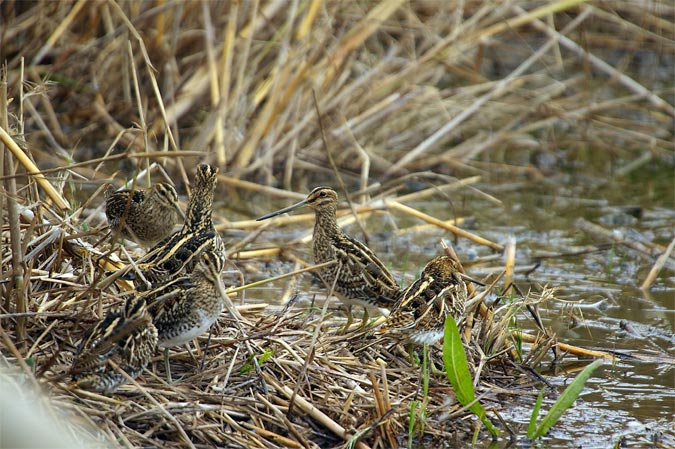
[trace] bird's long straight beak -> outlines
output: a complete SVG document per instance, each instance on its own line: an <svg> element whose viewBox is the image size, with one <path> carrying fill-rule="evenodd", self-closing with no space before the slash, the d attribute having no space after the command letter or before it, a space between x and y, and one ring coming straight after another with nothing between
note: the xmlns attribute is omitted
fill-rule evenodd
<svg viewBox="0 0 675 449"><path fill-rule="evenodd" d="M184 221L187 219L183 210L180 206L178 202L176 202L174 206L182 220Z"/></svg>
<svg viewBox="0 0 675 449"><path fill-rule="evenodd" d="M230 314L234 318L239 328L239 323L248 323L242 316L236 308L227 294L223 285L222 280L218 274L215 284L217 290L223 301L225 308Z"/></svg>
<svg viewBox="0 0 675 449"><path fill-rule="evenodd" d="M482 282L472 278L469 276L463 273L459 273L460 277L461 277L466 281L473 283L480 286L484 287L487 285L486 284Z"/></svg>
<svg viewBox="0 0 675 449"><path fill-rule="evenodd" d="M256 219L256 221L260 221L268 219L279 215L285 213L290 212L297 209L307 205L307 200L305 199L295 204L285 208L264 215Z"/></svg>

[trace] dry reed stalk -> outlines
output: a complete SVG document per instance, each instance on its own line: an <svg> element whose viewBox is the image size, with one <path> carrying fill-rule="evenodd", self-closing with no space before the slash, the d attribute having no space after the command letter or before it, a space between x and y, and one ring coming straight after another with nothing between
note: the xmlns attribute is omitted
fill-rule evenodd
<svg viewBox="0 0 675 449"><path fill-rule="evenodd" d="M25 274L24 266L25 254L22 249L20 224L17 199L17 188L13 162L11 156L12 151L3 151L4 162L3 167L6 171L5 187L7 207L7 218L11 251L11 273L10 281L5 291L5 306L9 309L14 301L15 311L19 314L16 319L16 339L19 344L25 344L26 336L26 318L20 314L27 313L27 291L25 283ZM2 138L3 147L11 147L4 139L4 129L0 126L0 138ZM5 112L3 121L6 121L7 116ZM10 142L16 146L11 138Z"/></svg>
<svg viewBox="0 0 675 449"><path fill-rule="evenodd" d="M504 254L505 259L504 278L504 283L507 289L505 292L506 294L513 286L513 277L515 264L516 250L516 240L515 236L508 236L506 244Z"/></svg>
<svg viewBox="0 0 675 449"><path fill-rule="evenodd" d="M438 226L431 224L421 224L403 228L399 228L392 233L397 236L401 235L412 234L418 234L438 229ZM452 225L456 226L461 225L467 222L467 219L463 217L443 221L448 225Z"/></svg>
<svg viewBox="0 0 675 449"><path fill-rule="evenodd" d="M506 174L510 177L546 176L536 167L519 165L508 157L513 149L529 154L555 148L573 155L578 142L590 142L624 163L625 173L646 162L672 160L672 105L659 103L672 93L657 80L612 62L602 50L605 46L627 60L643 54L662 55L672 47L672 8L666 2L619 4L557 1L523 14L518 7L531 8L526 2L503 4L467 2L457 9L446 2L426 3L379 2L369 5L328 0L292 3L276 0L268 2L178 3L103 3L100 8L83 8L84 2L20 4L21 14L10 8L3 34L4 54L29 57L26 80L19 57L9 60L9 86L20 93L8 115L21 118L16 127L29 143L41 174L64 173L62 179L46 181L58 192L63 182L98 180L116 171L160 160L187 182L184 158L214 160L231 168L219 178L223 184L264 195L300 200L304 195L251 183L252 179L300 191L343 178L349 187L360 185L359 195L390 197L407 209L391 208L424 219L403 201L417 201L455 188L448 176ZM95 284L102 263L118 264L106 256L107 242L91 249L88 239L102 239L93 195L72 215L46 207L35 210L35 183L31 181L15 200L27 211L13 225L2 209L3 231L14 225L29 267L24 284L31 293L25 313L1 313L5 319L25 318L27 351L6 353L13 364L31 356L40 368L37 379L65 407L127 446L171 447L186 437L196 446L269 447L327 447L344 445L347 429L382 430L361 435L359 445L396 446L408 426L405 415L385 412L405 408L418 392L419 371L410 365L405 351L354 329L347 337L335 333L341 322L325 307L321 316L312 308L240 306L255 325L245 327L247 337L233 337L232 323L221 318L204 356L204 368L186 350L172 353L173 369L183 380L170 386L150 371L112 398L69 390L58 380L66 374L78 341L90 323L119 303L120 286ZM499 277L472 298L471 307L480 310L473 324L480 338L465 347L477 362L477 382L482 394L521 394L522 377L513 367L508 320L537 298L514 296L514 305L494 310L482 303L488 292L495 292ZM451 433L466 433L466 414L455 409L454 420L438 420L433 412L427 418L425 437L450 438ZM549 338L533 341L525 363L536 364L548 358L549 348L576 351ZM309 263L277 248L237 253L255 271L256 260L279 254L303 268ZM617 82L591 86L577 56L598 58L612 69L592 62L592 70L606 73ZM429 393L429 410L447 410L448 385L440 378ZM330 145L338 174L332 174L316 120L312 90L325 123L326 147ZM219 228L251 229L249 241L262 229L258 222L223 220ZM314 412L288 417L290 385L299 386L293 405ZM394 198L411 181L442 185ZM313 214L280 218L271 225L312 222ZM357 213L381 212L387 204L377 197ZM567 33L573 17L587 17L583 32ZM381 176L397 165L411 175L390 180ZM639 248L652 256L665 251L660 245L644 244ZM401 164L403 157L426 144L421 156ZM485 106L456 120L481 97ZM341 432L341 441L327 440L326 427ZM16 330L6 326L2 337L17 342ZM498 206L499 200L470 187L477 195ZM3 262L12 259L8 245L0 247ZM476 177L459 180L457 186L477 183ZM519 61L534 52L537 63ZM270 357L256 365L251 355ZM203 151L177 151L179 145ZM625 96L622 85L638 93Z"/></svg>
<svg viewBox="0 0 675 449"><path fill-rule="evenodd" d="M378 421L386 417L390 411L388 404L388 398L385 398L381 390L374 371L369 371L368 373L373 390L375 407L376 409L376 417ZM396 447L397 445L396 439L390 428L389 423L386 421L379 426L383 431L383 436L388 442L390 447Z"/></svg>
<svg viewBox="0 0 675 449"><path fill-rule="evenodd" d="M206 50L206 58L209 76L209 95L212 108L217 109L219 103L223 98L221 91L221 83L219 80L215 57L215 33L209 9L207 4L202 4L201 12L204 24L204 46ZM225 150L225 141L223 132L225 125L222 115L218 114L216 120L214 132L215 132L215 150L218 166L224 167L227 160Z"/></svg>
<svg viewBox="0 0 675 449"><path fill-rule="evenodd" d="M290 277L295 276L302 273L314 271L325 267L333 265L337 262L334 261L330 261L319 264L313 265L312 266L273 277L250 283L239 287L228 288L226 291L227 294L233 293L241 291L261 285Z"/></svg>
<svg viewBox="0 0 675 449"><path fill-rule="evenodd" d="M237 260L243 260L264 258L277 256L282 253L282 248L276 247L278 248L273 248L257 250L251 250L241 251L237 252L235 256Z"/></svg>
<svg viewBox="0 0 675 449"><path fill-rule="evenodd" d="M138 74L132 47L131 42L127 42L127 48L131 67L132 83L134 90L134 95L136 99L136 105L138 113L140 129L143 137L145 152L149 152L149 144L147 127L143 110L142 101L138 79ZM145 165L145 170L148 175L147 184L150 185L149 174L149 166L150 162L149 159L144 159Z"/></svg>
<svg viewBox="0 0 675 449"><path fill-rule="evenodd" d="M219 183L256 192L263 194L266 196L272 196L284 198L289 198L297 201L304 199L306 195L275 188L273 187L234 178L219 173L218 177Z"/></svg>
<svg viewBox="0 0 675 449"><path fill-rule="evenodd" d="M455 181L444 185L431 187L427 189L417 191L409 194L398 196L396 199L397 202L402 203L420 201L437 194L441 194L474 184L481 180L481 176L474 176Z"/></svg>
<svg viewBox="0 0 675 449"><path fill-rule="evenodd" d="M636 251L638 255L644 258L651 259L660 252L665 252L665 248L659 248L652 245L647 245L646 243L629 238L622 233L611 232L599 225L594 224L583 218L580 218L575 221L575 226L584 231L595 236L599 239L605 240L623 245ZM675 270L675 262L669 258L665 258L663 264L671 270Z"/></svg>
<svg viewBox="0 0 675 449"><path fill-rule="evenodd" d="M410 215L414 216L448 231L460 237L466 238L477 244L487 246L496 251L503 251L504 247L501 245L464 230L453 225L446 224L445 222L421 212L411 207L401 204L394 200L385 199L385 203L386 207L403 212Z"/></svg>
<svg viewBox="0 0 675 449"><path fill-rule="evenodd" d="M307 444L301 444L294 440L287 438L283 436L260 427L252 426L251 425L251 429L264 438L280 444L284 447L295 448L306 448L311 447ZM293 427L289 422L289 430ZM261 401L267 402L262 396ZM272 406L272 405L268 403L268 406Z"/></svg>
<svg viewBox="0 0 675 449"><path fill-rule="evenodd" d="M586 357L601 358L613 361L616 359L616 355L605 351L591 350L555 341L554 345L560 350L577 356ZM540 344L542 340L535 336L517 331L512 331L512 337L520 339L524 342L534 344Z"/></svg>
<svg viewBox="0 0 675 449"><path fill-rule="evenodd" d="M32 162L15 142L3 127L0 127L0 140L18 161L45 191L51 200L62 210L70 210L70 205L51 184L44 176L36 165Z"/></svg>
<svg viewBox="0 0 675 449"><path fill-rule="evenodd" d="M306 413L336 435L340 437L345 441L349 441L352 436L347 433L345 429L301 396L294 396L293 391L287 386L278 384L274 379L267 377L266 381L272 385L288 399L294 398L296 405ZM361 441L357 441L354 446L355 447L361 449L368 449L369 447Z"/></svg>
<svg viewBox="0 0 675 449"><path fill-rule="evenodd" d="M79 0L73 7L65 18L54 31L47 40L43 47L38 51L32 61L32 65L38 65L44 57L53 47L56 43L67 30L83 7L87 4L86 0Z"/></svg>
<svg viewBox="0 0 675 449"><path fill-rule="evenodd" d="M675 247L675 237L670 243L667 248L657 259L647 276L639 288L644 289L648 289L654 281L659 272L663 267L670 256L672 252Z"/></svg>
<svg viewBox="0 0 675 449"><path fill-rule="evenodd" d="M237 22L237 18L239 14L239 3L232 4L232 10L229 15L225 32L221 58L221 82L220 86L221 96L220 101L225 107L230 104L229 98L233 76L232 75L232 69L234 54L235 37ZM226 146L228 147L232 146L232 138L228 132L227 144L223 143L222 154L218 151L218 159L222 166L227 162ZM222 124L223 128L227 125L227 117L223 117L224 114L219 114L218 121Z"/></svg>

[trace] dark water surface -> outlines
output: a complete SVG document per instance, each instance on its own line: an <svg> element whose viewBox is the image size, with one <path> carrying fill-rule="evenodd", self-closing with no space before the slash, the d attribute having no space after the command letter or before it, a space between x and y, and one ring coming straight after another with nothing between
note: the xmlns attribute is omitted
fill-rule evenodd
<svg viewBox="0 0 675 449"><path fill-rule="evenodd" d="M603 249L583 254L574 254L605 243L577 228L576 219L583 218L634 240L652 242L666 247L675 234L675 182L673 168L655 165L630 178L568 174L537 180L511 180L494 178L474 186L502 201L500 205L467 187L446 197L439 195L428 201L409 205L438 218L472 217L463 228L502 244L512 235L517 243L517 268L541 264L531 273L518 272L515 280L522 292L543 285L558 288L555 301L540 310L546 326L554 330L562 342L585 347L643 354L652 357L653 361L618 360L615 364L607 363L595 372L574 407L568 410L556 426L534 446L544 448L675 447L675 369L662 359L675 357L675 272L665 267L650 289L645 291L639 288L654 263L653 258L643 256L621 245L604 245ZM400 278L411 279L430 257L441 253L439 242L442 238L452 243L470 275L478 279L503 266L503 257L484 263L472 265L472 261L491 254L490 250L463 239L458 239L437 228L426 228L416 232L400 232L406 227L419 225L422 221L397 213L387 216L375 216L368 219L369 244ZM519 436L517 445L526 447L525 434L535 397L526 396L499 410ZM261 238L279 242L312 230L309 224L268 230ZM280 284L247 293L249 299L273 302L280 296ZM573 375L548 373L547 379L561 391ZM260 214L291 203L255 204L251 215ZM487 441L477 447L505 447L510 444L505 439L491 446ZM556 396L549 394L541 412L546 413ZM347 232L362 239L357 226L346 226ZM298 249L309 261L310 244ZM284 271L284 267L270 265L270 270ZM532 326L523 320L522 326L527 329ZM671 268L675 263L675 256L671 256Z"/></svg>

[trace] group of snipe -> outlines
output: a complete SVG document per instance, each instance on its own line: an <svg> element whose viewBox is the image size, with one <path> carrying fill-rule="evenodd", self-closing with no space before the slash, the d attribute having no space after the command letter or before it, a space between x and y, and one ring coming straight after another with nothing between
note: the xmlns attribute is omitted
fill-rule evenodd
<svg viewBox="0 0 675 449"><path fill-rule="evenodd" d="M212 208L218 169L202 163L197 169L183 226L179 231L171 232L181 214L175 189L168 183L159 183L146 190L106 190L106 213L113 237L131 238L146 246L154 245L135 265L133 274L138 286L119 309L111 311L84 334L70 372L78 387L108 394L141 373L157 348L165 348L166 375L170 378L167 348L187 343L208 330L225 307L235 320L242 319L226 295L220 276L226 257L224 244L212 223ZM458 320L463 316L467 295L466 277L462 274L458 263L449 256L438 256L427 263L418 279L406 288L401 288L387 268L367 246L344 233L338 225L336 215L338 200L336 192L328 187L317 187L302 202L258 218L263 220L306 206L314 210L313 255L316 263L333 262L316 271L326 288L348 306L357 305L379 308L388 317L376 334L420 344L431 344L442 338L445 319L449 315Z"/></svg>

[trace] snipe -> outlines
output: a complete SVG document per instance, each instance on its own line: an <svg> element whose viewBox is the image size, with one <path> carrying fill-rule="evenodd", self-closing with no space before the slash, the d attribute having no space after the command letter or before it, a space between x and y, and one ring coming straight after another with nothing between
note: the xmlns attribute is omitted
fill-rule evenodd
<svg viewBox="0 0 675 449"><path fill-rule="evenodd" d="M116 191L110 184L105 192L105 213L113 235L131 239L144 246L152 246L169 235L182 212L178 205L178 197L175 188L167 183L158 183L146 190L122 190Z"/></svg>
<svg viewBox="0 0 675 449"><path fill-rule="evenodd" d="M188 276L182 276L153 290L142 293L148 304L148 309L158 333L158 347L165 349L165 362L167 366L167 375L170 380L170 371L168 363L168 348L186 343L207 331L218 318L224 307L239 322L244 320L231 302L224 290L221 278L221 274L223 267L223 257L214 250L206 250L199 255L196 266Z"/></svg>
<svg viewBox="0 0 675 449"><path fill-rule="evenodd" d="M218 168L207 164L199 164L189 199L185 222L182 229L169 236L157 244L139 261L138 266L144 277L154 285L160 282L164 282L185 270L189 272L195 264L195 260L203 251L212 250L224 260L225 256L225 246L219 234L214 228L212 218L212 210L217 178Z"/></svg>
<svg viewBox="0 0 675 449"><path fill-rule="evenodd" d="M438 256L427 263L418 279L404 291L392 310L386 321L377 333L400 338L416 344L433 344L443 336L445 319L449 314L457 321L463 316L467 297L467 286L465 280L466 276L460 272L458 263L449 256Z"/></svg>
<svg viewBox="0 0 675 449"><path fill-rule="evenodd" d="M265 215L257 219L258 221L266 219L307 206L315 211L315 223L313 233L313 255L315 263L319 264L330 261L337 261L336 264L320 269L318 273L328 287L334 286L333 293L347 305L358 305L378 308L385 311L390 310L400 294L400 288L387 268L365 244L349 236L338 226L336 215L338 199L337 193L329 187L317 187L302 201L289 207ZM352 320L349 314L347 327Z"/></svg>
<svg viewBox="0 0 675 449"><path fill-rule="evenodd" d="M111 394L120 386L126 383L127 379L108 362L112 361L133 378L137 377L149 361L155 349L158 339L158 334L147 309L145 299L136 295L126 300L124 306L119 310L108 312L104 319L100 320L86 332L76 354L70 372L78 387L105 394Z"/></svg>

